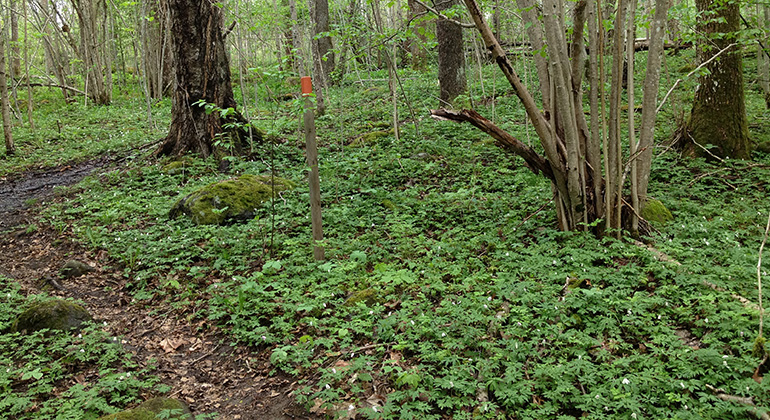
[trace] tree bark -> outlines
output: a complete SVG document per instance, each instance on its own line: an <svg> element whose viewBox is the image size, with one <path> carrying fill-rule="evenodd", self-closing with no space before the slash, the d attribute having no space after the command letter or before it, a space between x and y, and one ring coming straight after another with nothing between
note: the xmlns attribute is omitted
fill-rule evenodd
<svg viewBox="0 0 770 420"><path fill-rule="evenodd" d="M11 46L10 50L11 62L10 69L11 67L11 77L15 79L21 76L21 65L20 54L19 37L17 0L11 0L9 6L11 33Z"/></svg>
<svg viewBox="0 0 770 420"><path fill-rule="evenodd" d="M766 4L757 4L758 19L762 22L765 29L765 35L758 47L757 57L758 67L758 74L759 84L762 90L767 108L770 109L770 36L767 36L767 31L770 30L770 5Z"/></svg>
<svg viewBox="0 0 770 420"><path fill-rule="evenodd" d="M418 23L413 23L412 26L413 37L409 40L408 47L411 57L411 66L413 70L422 71L427 70L427 52L425 48L427 24L424 21L420 20L420 16L424 15L427 11L425 7L413 0L408 0L410 20L418 19Z"/></svg>
<svg viewBox="0 0 770 420"><path fill-rule="evenodd" d="M156 100L161 99L170 89L173 82L172 60L170 42L170 21L167 2L163 0L143 0L143 15L140 20L141 24L140 30L142 42L142 58L144 70L144 75L149 97Z"/></svg>
<svg viewBox="0 0 770 420"><path fill-rule="evenodd" d="M250 151L247 122L239 112L233 94L229 64L222 31L223 18L222 9L212 3L193 0L170 0L169 5L176 86L173 93L172 120L168 135L155 153L159 155L180 155L186 153L193 153L205 158L219 151L244 154ZM255 138L262 139L259 130L253 130Z"/></svg>
<svg viewBox="0 0 770 420"><path fill-rule="evenodd" d="M440 98L443 104L450 104L460 95L466 92L467 86L465 71L464 45L463 40L462 28L454 23L441 19L436 24L436 35L438 43L438 76L440 88ZM457 4L457 0L442 0L436 4L436 10L441 11L446 10Z"/></svg>
<svg viewBox="0 0 770 420"><path fill-rule="evenodd" d="M708 73L699 77L699 85L696 91L688 129L693 141L698 144L688 146L691 151L699 155L707 153L698 145L708 149L715 156L745 159L750 157L751 145L749 137L744 95L742 52L737 44L732 50L706 66ZM713 54L735 41L740 23L739 6L737 2L723 2L715 0L696 0L699 16L697 30L708 38L698 43L697 56L700 63L708 60Z"/></svg>
<svg viewBox="0 0 770 420"><path fill-rule="evenodd" d="M329 85L329 78L335 67L335 56L333 51L332 40L330 36L319 36L319 34L326 33L330 31L328 0L311 0L312 4L311 11L313 16L314 30L313 32L314 36L312 42L314 46L313 51L318 55L314 57L314 67L318 66L316 81L316 86L320 88L320 83L324 88Z"/></svg>
<svg viewBox="0 0 770 420"><path fill-rule="evenodd" d="M6 155L14 155L16 150L12 134L12 123L10 113L10 102L7 84L7 76L5 50L6 35L4 30L0 37L0 106L2 113L3 132L5 141Z"/></svg>
<svg viewBox="0 0 770 420"><path fill-rule="evenodd" d="M111 39L109 35L109 26L106 19L107 13L105 0L72 0L73 6L78 15L80 39L80 57L83 62L86 83L85 90L92 101L99 105L107 105L111 102L112 90L110 75L112 70L108 60L109 54L108 44Z"/></svg>

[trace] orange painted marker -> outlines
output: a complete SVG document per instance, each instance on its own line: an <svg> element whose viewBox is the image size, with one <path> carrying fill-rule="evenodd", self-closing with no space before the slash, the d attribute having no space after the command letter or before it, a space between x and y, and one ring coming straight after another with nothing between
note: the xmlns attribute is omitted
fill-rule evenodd
<svg viewBox="0 0 770 420"><path fill-rule="evenodd" d="M306 77L301 77L301 91L303 96L309 96L312 92L312 81L310 76L304 76Z"/></svg>

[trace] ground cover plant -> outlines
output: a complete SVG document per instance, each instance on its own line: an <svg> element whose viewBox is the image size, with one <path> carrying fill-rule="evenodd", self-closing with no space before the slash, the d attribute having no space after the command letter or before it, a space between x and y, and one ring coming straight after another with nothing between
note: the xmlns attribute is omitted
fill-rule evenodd
<svg viewBox="0 0 770 420"><path fill-rule="evenodd" d="M275 174L304 186L307 172L296 126L301 103L261 103L255 119L273 140L258 147L254 159L232 159L228 174L220 172L218 161L187 158L181 170L141 155L142 138L120 150L137 155L129 164L101 170L63 193L67 198L43 211L39 224L75 234L88 248L107 251L126 279L135 305L151 305L159 300L170 301L181 318L208 320L227 329L232 340L269 353L273 369L295 375L302 385L295 395L311 412L338 418L627 418L743 418L763 413L770 407L761 356L753 352L758 320L755 274L757 253L767 215L767 183L770 178L770 157L756 153L754 161L715 163L684 158L661 147L652 172L651 194L665 203L676 218L645 239L670 258L665 259L637 243L556 230L549 185L472 128L420 119L419 132L406 125L399 142L388 132L386 86L377 83L364 87L351 75L327 94L329 113L318 119L324 211L326 262L313 262L307 192L302 188L281 194L247 223L224 226L194 226L185 218L169 219L168 212L175 200L203 185L239 174ZM532 135L514 98L502 95L494 105L503 127L525 138ZM403 77L408 96L422 117L435 102L429 77ZM661 115L661 140L672 132L677 106ZM486 113L488 97L477 85L467 99ZM260 89L287 90L280 77L265 75ZM767 117L756 111L753 122L760 138ZM675 100L689 103L687 86ZM723 395L743 398L755 405L742 404Z"/></svg>
<svg viewBox="0 0 770 420"><path fill-rule="evenodd" d="M157 384L157 379L146 370L138 367L123 348L120 337L108 337L100 328L100 324L94 324L78 332L60 332L41 330L29 335L11 331L12 324L25 307L34 302L44 301L51 298L44 295L23 296L17 283L5 277L0 277L0 290L4 299L0 312L0 367L0 410L4 418L24 419L43 418L70 419L96 419L102 415L116 412L126 405L139 401L148 392L167 392L166 388Z"/></svg>

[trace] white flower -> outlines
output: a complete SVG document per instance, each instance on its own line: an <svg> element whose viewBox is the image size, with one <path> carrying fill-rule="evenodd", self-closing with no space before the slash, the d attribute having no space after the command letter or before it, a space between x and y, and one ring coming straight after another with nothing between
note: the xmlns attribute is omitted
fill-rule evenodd
<svg viewBox="0 0 770 420"><path fill-rule="evenodd" d="M623 378L622 383L622 384L626 385L630 384L630 380L626 379L628 378Z"/></svg>
<svg viewBox="0 0 770 420"><path fill-rule="evenodd" d="M377 406L373 406L372 409L374 412L377 412Z"/></svg>
<svg viewBox="0 0 770 420"><path fill-rule="evenodd" d="M80 349L80 352L83 353L86 351L84 349Z"/></svg>
<svg viewBox="0 0 770 420"><path fill-rule="evenodd" d="M682 382L680 382L680 385L682 389L685 389L686 387L684 383Z"/></svg>
<svg viewBox="0 0 770 420"><path fill-rule="evenodd" d="M327 390L330 389L330 385L328 384L326 384L325 387Z"/></svg>
<svg viewBox="0 0 770 420"><path fill-rule="evenodd" d="M348 408L348 411L351 411L355 409L355 406L351 404L350 404Z"/></svg>
<svg viewBox="0 0 770 420"><path fill-rule="evenodd" d="M337 373L336 368L332 368L332 371L335 375Z"/></svg>

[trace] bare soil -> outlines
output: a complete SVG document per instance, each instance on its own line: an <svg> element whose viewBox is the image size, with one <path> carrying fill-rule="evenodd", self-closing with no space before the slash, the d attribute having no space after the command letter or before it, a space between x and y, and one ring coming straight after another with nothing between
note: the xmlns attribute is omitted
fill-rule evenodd
<svg viewBox="0 0 770 420"><path fill-rule="evenodd" d="M126 288L125 280L116 263L104 251L88 251L70 235L41 226L36 229L27 229L41 209L53 200L63 199L55 194L54 186L73 184L105 164L107 160L97 160L42 172L24 174L12 180L0 179L0 274L19 282L26 294L39 294L44 287L49 294L81 300L109 334L120 337L126 350L133 354L133 360L144 366L155 360L155 375L172 388L169 396L185 401L195 414L218 412L220 419L318 419L294 401L293 393L298 386L295 379L280 373L270 375L269 351L233 344L225 332L190 312L189 306L174 307L167 301L136 302ZM67 280L58 280L58 271L69 259L78 259L97 269L80 277Z"/></svg>

